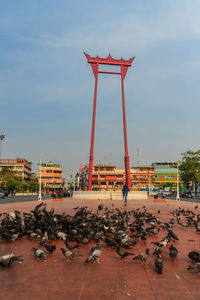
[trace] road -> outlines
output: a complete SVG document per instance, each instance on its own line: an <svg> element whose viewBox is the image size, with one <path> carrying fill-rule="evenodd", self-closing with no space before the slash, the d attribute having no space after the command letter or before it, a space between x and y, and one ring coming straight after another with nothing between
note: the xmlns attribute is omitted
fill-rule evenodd
<svg viewBox="0 0 200 300"><path fill-rule="evenodd" d="M38 196L36 195L29 195L27 196L17 196L7 197L3 199L0 199L0 204L13 203L23 202L32 201L36 201L38 200ZM52 197L48 195L46 195L42 197L42 200L45 200L52 199Z"/></svg>
<svg viewBox="0 0 200 300"><path fill-rule="evenodd" d="M32 201L36 201L38 200L38 196L36 195L31 196L29 195L27 196L18 196L10 197L2 199L0 199L0 204L13 203L23 202ZM182 198L179 200L189 202L200 203L200 198ZM42 197L42 200L45 200L52 199L52 197L48 195L46 195ZM167 195L166 199L171 200L176 200L176 197L168 197Z"/></svg>
<svg viewBox="0 0 200 300"><path fill-rule="evenodd" d="M192 202L196 203L200 203L200 198L180 198L181 201ZM171 200L176 200L176 199L175 195L174 197L170 196L167 196L166 199Z"/></svg>

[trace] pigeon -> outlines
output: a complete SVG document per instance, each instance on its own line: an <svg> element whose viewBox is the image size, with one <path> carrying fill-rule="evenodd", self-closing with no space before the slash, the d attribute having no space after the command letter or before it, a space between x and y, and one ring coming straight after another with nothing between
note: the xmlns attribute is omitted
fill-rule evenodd
<svg viewBox="0 0 200 300"><path fill-rule="evenodd" d="M61 250L63 255L65 256L66 260L67 261L71 261L73 257L78 256L82 256L79 254L75 253L68 249L66 251L64 248L60 248L60 250Z"/></svg>
<svg viewBox="0 0 200 300"><path fill-rule="evenodd" d="M169 248L169 255L171 258L173 263L173 259L176 258L176 257L178 253L178 249L177 251L176 247L172 246L174 245L172 243Z"/></svg>
<svg viewBox="0 0 200 300"><path fill-rule="evenodd" d="M194 270L198 272L196 273L200 273L200 263L198 263L194 265L189 265L187 269L188 270Z"/></svg>
<svg viewBox="0 0 200 300"><path fill-rule="evenodd" d="M61 239L64 239L62 240L66 241L66 235L67 237L66 233L62 232L57 232L57 236Z"/></svg>
<svg viewBox="0 0 200 300"><path fill-rule="evenodd" d="M43 203L41 203L35 207L36 208L32 211L31 212L36 216L42 212L44 212L46 209L47 204L42 202Z"/></svg>
<svg viewBox="0 0 200 300"><path fill-rule="evenodd" d="M155 266L155 270L158 274L162 274L163 264L162 258L161 255L159 255L155 258L154 263Z"/></svg>
<svg viewBox="0 0 200 300"><path fill-rule="evenodd" d="M86 263L93 262L98 262L96 263L100 264L99 259L101 255L101 245L99 242L96 247L90 255L85 261Z"/></svg>
<svg viewBox="0 0 200 300"><path fill-rule="evenodd" d="M188 257L193 261L191 262L200 262L200 254L196 251L192 251L188 253Z"/></svg>
<svg viewBox="0 0 200 300"><path fill-rule="evenodd" d="M145 253L142 253L137 256L134 257L133 260L140 260L142 262L146 262L147 258L148 259L150 251L148 247L145 251Z"/></svg>
<svg viewBox="0 0 200 300"><path fill-rule="evenodd" d="M118 243L113 239L109 237L106 237L104 240L108 247L109 245L112 249L112 247L117 247L118 245Z"/></svg>
<svg viewBox="0 0 200 300"><path fill-rule="evenodd" d="M103 203L99 205L98 206L98 210L102 210L103 208Z"/></svg>
<svg viewBox="0 0 200 300"><path fill-rule="evenodd" d="M54 245L44 244L45 249L47 250L49 254L53 253L56 249L56 245Z"/></svg>
<svg viewBox="0 0 200 300"><path fill-rule="evenodd" d="M150 242L153 244L158 246L159 247L166 247L166 246L171 240L171 236L168 234L167 236L163 238L160 242Z"/></svg>
<svg viewBox="0 0 200 300"><path fill-rule="evenodd" d="M121 257L121 260L125 258L126 256L135 255L134 253L127 252L122 250L122 249L119 248L121 247L117 247L116 250L117 254Z"/></svg>
<svg viewBox="0 0 200 300"><path fill-rule="evenodd" d="M22 255L18 256L15 256L14 253L9 253L11 254L4 255L0 257L0 266L6 267L10 267L13 262L17 261L21 262L24 260L20 257L22 257Z"/></svg>
<svg viewBox="0 0 200 300"><path fill-rule="evenodd" d="M76 248L80 248L81 245L77 244L75 245L71 244L66 241L64 241L66 248L70 249L71 250L75 249Z"/></svg>
<svg viewBox="0 0 200 300"><path fill-rule="evenodd" d="M38 259L46 260L47 259L46 255L44 251L40 249L32 248L31 251L33 251L35 258L40 258Z"/></svg>
<svg viewBox="0 0 200 300"><path fill-rule="evenodd" d="M171 237L172 238L178 241L179 239L176 234L171 230L173 229L168 229L168 232Z"/></svg>
<svg viewBox="0 0 200 300"><path fill-rule="evenodd" d="M153 255L157 255L157 256L162 254L164 249L162 248L164 247L158 247L154 249Z"/></svg>

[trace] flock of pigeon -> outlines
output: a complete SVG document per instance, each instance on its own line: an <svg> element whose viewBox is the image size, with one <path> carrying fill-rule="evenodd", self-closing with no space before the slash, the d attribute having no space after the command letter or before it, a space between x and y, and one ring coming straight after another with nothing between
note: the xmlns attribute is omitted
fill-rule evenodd
<svg viewBox="0 0 200 300"><path fill-rule="evenodd" d="M149 236L153 237L157 235L160 230L166 232L165 236L162 240L150 242L156 246L152 254L155 256L154 263L155 270L158 274L162 274L164 249L168 249L168 254L173 263L179 252L173 243L179 240L173 229L175 222L184 228L189 227L194 228L197 233L200 232L200 214L195 214L193 211L180 208L170 212L172 216L169 222L162 222L158 217L147 211L145 205L140 209L135 209L130 211L120 208L114 208L114 204L112 204L112 209L104 208L103 204L98 205L97 209L94 214L87 206L74 208L75 212L73 216L66 213L56 214L53 208L47 212L46 203L41 203L28 213L22 213L16 210L9 213L0 213L0 239L10 242L22 239L23 235L31 239L38 240L38 248L32 248L33 256L38 259L47 260L47 255L51 255L56 249L56 239L63 239L63 246L60 250L67 261L72 261L73 257L82 256L73 250L78 249L83 245L88 245L92 239L97 244L91 248L89 255L85 262L86 263L94 262L99 263L102 245L104 243L112 249L114 249L121 260L128 256L134 256L132 260L139 260L145 264L150 254L150 249L146 248L145 252L137 255L125 249L131 249L139 243L145 243ZM5 267L11 266L15 261L22 262L23 260L22 256L16 256L13 252L0 257L0 266ZM197 251L191 251L188 256L194 264L188 265L188 270L194 270L200 274L200 253ZM195 205L195 210L199 207ZM156 212L159 216L160 211Z"/></svg>

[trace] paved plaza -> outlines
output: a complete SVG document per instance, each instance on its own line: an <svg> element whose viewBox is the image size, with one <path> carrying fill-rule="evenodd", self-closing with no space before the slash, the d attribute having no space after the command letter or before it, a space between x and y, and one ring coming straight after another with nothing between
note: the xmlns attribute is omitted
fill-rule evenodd
<svg viewBox="0 0 200 300"><path fill-rule="evenodd" d="M0 240L0 256L8 253L13 252L17 255L23 255L24 262L20 264L16 262L9 268L0 268L0 280L1 284L0 293L0 299L12 300L16 299L23 300L32 300L39 299L58 300L65 299L76 300L97 299L110 300L114 299L119 300L127 299L150 300L174 299L185 300L193 299L200 300L200 276L194 272L188 271L187 268L191 263L188 257L188 252L194 250L200 250L200 234L196 233L194 227L188 228L175 224L173 229L179 238L179 241L173 242L179 252L177 257L173 262L169 259L168 252L169 254L168 246L164 249L163 258L164 266L162 275L157 274L154 269L154 257L152 254L155 247L151 242L154 241L160 241L166 234L166 230L162 229L156 237L148 237L146 242L138 242L130 251L137 255L142 252L148 247L150 248L150 257L145 264L132 260L132 256L126 257L122 262L114 249L108 248L106 244L102 241L102 254L100 258L101 264L88 264L84 263L92 246L96 243L92 241L87 245L82 245L80 249L74 250L82 256L73 258L72 262L65 263L60 248L64 246L64 242L58 239L55 243L57 247L54 255L48 256L47 261L39 261L34 258L31 249L34 247L38 248L38 241L29 239L25 237L21 240L8 243ZM168 221L173 217L169 212L179 207L192 210L196 213L200 213L200 207L195 209L194 208L196 204L189 202L178 202L170 200L163 202L153 202L153 200L133 200L128 202L127 210L141 208L145 205L148 211L158 217L162 221ZM108 200L104 201L92 200L74 200L70 198L66 198L61 201L46 200L48 210L55 207L55 213L60 213L75 214L73 208L79 206L87 206L95 212L98 205L102 203L110 209L123 207L122 201L118 200ZM0 212L10 212L14 210L18 210L22 212L30 212L39 202L25 202L21 203L2 204L0 207Z"/></svg>

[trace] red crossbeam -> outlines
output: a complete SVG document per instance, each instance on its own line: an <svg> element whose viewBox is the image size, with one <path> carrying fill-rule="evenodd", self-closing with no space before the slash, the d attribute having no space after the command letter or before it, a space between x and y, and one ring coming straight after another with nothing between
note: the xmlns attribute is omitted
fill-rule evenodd
<svg viewBox="0 0 200 300"><path fill-rule="evenodd" d="M99 71L98 73L108 74L112 74L121 75L121 72L117 72L103 71Z"/></svg>

